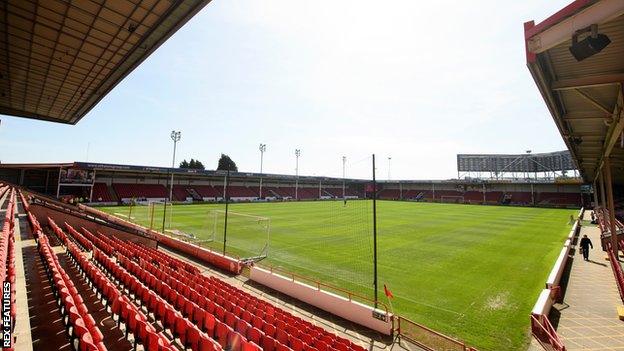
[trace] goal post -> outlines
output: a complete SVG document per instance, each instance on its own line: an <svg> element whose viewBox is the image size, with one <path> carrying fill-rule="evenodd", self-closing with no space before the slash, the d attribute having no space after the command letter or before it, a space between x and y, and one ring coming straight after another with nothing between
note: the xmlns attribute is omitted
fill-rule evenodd
<svg viewBox="0 0 624 351"><path fill-rule="evenodd" d="M464 202L464 196L448 196L444 195L440 197L440 202L445 203L458 203L463 204Z"/></svg>
<svg viewBox="0 0 624 351"><path fill-rule="evenodd" d="M173 220L173 205L171 202L155 201L149 201L144 204L147 204L147 210L146 214L150 229L157 230L158 228L162 229L163 216L167 215L166 216L165 221L165 229L171 229Z"/></svg>
<svg viewBox="0 0 624 351"><path fill-rule="evenodd" d="M226 251L250 260L256 260L264 258L268 255L271 229L271 221L270 217L256 215L252 214L229 211L227 213L228 218L227 231ZM209 216L212 222L210 225L211 229L209 235L215 243L223 244L224 240L224 225L226 212L223 210L212 210Z"/></svg>

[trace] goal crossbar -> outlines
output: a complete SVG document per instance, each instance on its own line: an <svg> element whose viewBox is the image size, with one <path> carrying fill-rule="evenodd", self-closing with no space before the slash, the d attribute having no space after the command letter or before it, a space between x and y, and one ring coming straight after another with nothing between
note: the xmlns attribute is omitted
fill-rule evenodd
<svg viewBox="0 0 624 351"><path fill-rule="evenodd" d="M268 254L269 248L271 225L271 218L269 217L260 216L249 214L230 211L227 211L227 216L230 217L230 216L242 218L247 218L247 221L253 221L262 225L262 229L257 232L267 236L266 237L264 245L260 251L255 255L250 257L242 258L241 261L255 262L266 258ZM222 216L225 217L226 211L224 210L212 210L211 212L213 219L213 223L212 240L216 241L218 222L217 218Z"/></svg>
<svg viewBox="0 0 624 351"><path fill-rule="evenodd" d="M255 219L260 220L270 220L270 218L268 217L259 216L242 213L235 212L231 211L229 211L227 212L228 216L231 215L246 217ZM225 215L226 212L223 210L213 210L212 213L217 214L221 214Z"/></svg>

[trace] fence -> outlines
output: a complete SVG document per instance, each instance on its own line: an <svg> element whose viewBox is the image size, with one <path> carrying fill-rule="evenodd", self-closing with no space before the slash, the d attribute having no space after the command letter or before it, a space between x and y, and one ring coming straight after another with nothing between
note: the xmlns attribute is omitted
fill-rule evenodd
<svg viewBox="0 0 624 351"><path fill-rule="evenodd" d="M426 327L403 317L398 316L398 327L397 329L399 336L413 343L426 350L436 351L440 350L447 351L477 351L473 348L467 347L464 342L459 341L440 333Z"/></svg>
<svg viewBox="0 0 624 351"><path fill-rule="evenodd" d="M621 267L619 262L616 257L611 247L610 246L607 250L609 257L610 264L614 275L620 296L624 303L624 274Z"/></svg>
<svg viewBox="0 0 624 351"><path fill-rule="evenodd" d="M548 319L546 315L531 315L531 327L532 333L537 340L546 348L545 344L551 346L553 350L558 351L566 351L566 349L559 337L556 331Z"/></svg>

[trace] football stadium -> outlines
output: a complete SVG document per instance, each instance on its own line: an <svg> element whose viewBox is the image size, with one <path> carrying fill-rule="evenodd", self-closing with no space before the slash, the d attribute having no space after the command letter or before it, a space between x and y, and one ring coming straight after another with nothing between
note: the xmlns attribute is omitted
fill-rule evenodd
<svg viewBox="0 0 624 351"><path fill-rule="evenodd" d="M525 38L511 43L522 52L521 65L511 67L532 84L513 101L542 107L536 119L551 128L554 136L541 145L541 130L511 132L504 121L484 120L503 129L457 127L489 147L479 153L457 141L456 131L435 132L436 143L425 132L428 119L416 120L417 134L404 124L377 144L373 139L394 121L389 118L373 120L336 116L318 117L319 133L268 117L255 103L298 104L302 118L331 107L279 98L253 87L251 103L228 90L228 74L215 69L210 79L223 80L223 91L202 91L193 80L199 66L239 65L232 52L215 50L205 62L197 40L225 40L228 45L239 46L261 65L265 58L248 45L264 40L247 32L263 27L253 20L225 34L217 29L232 24L245 6L201 0L3 1L1 5L0 106L2 135L19 134L19 142L4 143L0 174L3 350L193 350L272 351L455 350L624 350L624 224L624 0L575 0L555 10L545 3L522 7L521 13L545 19L511 24ZM149 114L119 116L115 111L134 111L146 102L170 115L195 110L197 101L183 100L176 90L211 95L199 104L231 102L247 113L224 122L215 117L172 118L187 129L157 128L159 118ZM331 13L320 23L310 9L294 14L284 9L257 13L259 18L279 27L280 34L269 50L279 50L277 42L298 35L308 20L315 34L344 29L338 37L354 35L340 19L330 31ZM541 146L539 152L495 146L491 132L511 144L524 133ZM191 158L207 154L192 142L218 139L211 147L220 158L213 165ZM77 150L80 134L101 142L95 160ZM140 81L138 95L127 96L126 88L147 75L144 66L164 64L157 77ZM273 172L265 157L288 148L288 165ZM337 57L319 42L301 40L325 57ZM166 50L183 52L182 56L159 64L159 56ZM295 33L286 33L270 16L288 19ZM446 146L418 148L404 140L411 138ZM310 157L291 140L309 140ZM264 142L265 129L281 131L268 143ZM383 74L383 86L405 78ZM122 129L136 130L139 136L125 141ZM342 152L341 142L352 143L358 152ZM237 135L249 123L254 139ZM207 29L202 29L207 11L214 11ZM102 143L97 134L119 133ZM297 51L287 60L307 62ZM94 114L105 124L90 124ZM239 153L250 142L256 149ZM244 86L233 89L244 97ZM241 79L253 86L253 76ZM179 44L185 34L193 40ZM413 160L395 155L414 154ZM244 72L261 71L255 65ZM380 77L371 72L371 84ZM494 75L478 79L497 81ZM168 94L158 96L164 84ZM278 90L289 86L280 80Z"/></svg>

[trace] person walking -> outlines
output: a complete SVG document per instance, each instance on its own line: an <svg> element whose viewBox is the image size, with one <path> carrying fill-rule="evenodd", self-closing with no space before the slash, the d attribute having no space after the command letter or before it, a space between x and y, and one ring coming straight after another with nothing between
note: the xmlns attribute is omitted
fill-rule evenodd
<svg viewBox="0 0 624 351"><path fill-rule="evenodd" d="M589 248L590 246L592 250L593 249L593 245L591 241L587 236L588 235L584 235L580 242L580 245L583 256L585 261L589 261L588 256L589 258Z"/></svg>

